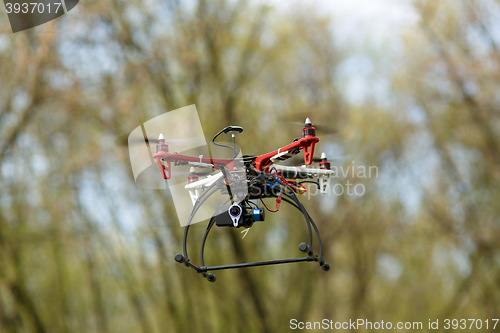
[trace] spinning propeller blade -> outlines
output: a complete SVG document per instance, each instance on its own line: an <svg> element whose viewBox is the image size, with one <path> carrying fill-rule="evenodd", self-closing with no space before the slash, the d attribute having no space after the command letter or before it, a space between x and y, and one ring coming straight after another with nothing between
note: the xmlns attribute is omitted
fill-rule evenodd
<svg viewBox="0 0 500 333"><path fill-rule="evenodd" d="M145 143L148 145L160 143L160 139L153 138L137 139L131 140L129 143L129 132L118 136L115 140L115 145L120 146L126 147L130 144L141 144ZM200 142L198 138L186 138L184 139L173 139L163 141L169 144L187 144Z"/></svg>
<svg viewBox="0 0 500 333"><path fill-rule="evenodd" d="M304 121L296 121L299 120L308 119L313 116L311 113L297 113L281 116L278 118L280 122L286 122L290 124L299 126L304 127ZM322 124L312 123L317 133L322 134L337 134L339 131L332 126Z"/></svg>
<svg viewBox="0 0 500 333"><path fill-rule="evenodd" d="M317 131L322 133L323 134L334 134L338 133L338 131L326 125L321 125L313 124L313 125L316 130ZM287 122L294 125L299 125L302 127L304 127L304 123L302 122Z"/></svg>

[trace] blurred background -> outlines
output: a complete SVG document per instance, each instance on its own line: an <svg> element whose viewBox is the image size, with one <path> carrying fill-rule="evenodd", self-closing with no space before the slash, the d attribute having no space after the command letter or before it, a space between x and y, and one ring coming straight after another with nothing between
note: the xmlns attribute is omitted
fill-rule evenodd
<svg viewBox="0 0 500 333"><path fill-rule="evenodd" d="M372 321L420 321L469 318L490 319L500 317L500 2L496 0L395 1L346 0L305 2L283 1L196 0L190 1L128 0L97 1L87 0L61 18L27 31L12 35L6 13L0 14L0 315L0 332L289 332L291 319L306 321L364 319ZM156 115L195 103L207 141L227 124L246 128L236 141L245 154L260 154L285 145L301 134L301 127L287 123L311 118L313 123L331 126L337 133L320 136L317 155L324 151L331 157L350 156L334 165L378 166L378 177L339 179L365 185L364 196L303 197L302 201L320 228L331 272L324 272L315 264L292 264L217 272L217 283L209 283L193 271L174 262L173 256L181 250L182 232L168 190L144 190L134 184L127 148L115 145L115 139ZM297 245L307 237L301 215L284 205L279 214L268 214L265 223L256 224L242 240L240 230L214 229L206 245L206 261L211 265L301 256ZM191 227L191 253L195 261L205 222Z"/></svg>

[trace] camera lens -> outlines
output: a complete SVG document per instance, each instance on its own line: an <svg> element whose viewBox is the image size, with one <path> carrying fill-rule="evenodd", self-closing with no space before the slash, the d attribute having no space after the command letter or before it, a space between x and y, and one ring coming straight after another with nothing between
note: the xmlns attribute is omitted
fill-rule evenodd
<svg viewBox="0 0 500 333"><path fill-rule="evenodd" d="M242 209L238 206L232 206L229 211L230 215L234 216L238 216L240 214L241 210Z"/></svg>

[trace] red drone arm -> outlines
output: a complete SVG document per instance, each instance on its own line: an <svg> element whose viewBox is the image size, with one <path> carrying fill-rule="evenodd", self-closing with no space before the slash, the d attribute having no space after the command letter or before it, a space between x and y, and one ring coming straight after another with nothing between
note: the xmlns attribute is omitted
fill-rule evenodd
<svg viewBox="0 0 500 333"><path fill-rule="evenodd" d="M254 161L256 165L256 169L260 171L273 164L272 158L277 155L290 152L290 151L304 149L304 159L305 165L309 165L312 163L315 144L320 141L315 135L315 129L311 124L309 118L308 118L302 132L304 136L286 146L274 151L255 157ZM223 166L227 167L232 172L234 165L234 161L229 159L219 159L199 157L190 156L174 153L170 153L168 150L168 144L163 141L156 145L156 152L153 156L156 160L164 179L170 179L171 175L171 162L190 162L210 165L217 169ZM161 162L165 160L165 164Z"/></svg>
<svg viewBox="0 0 500 333"><path fill-rule="evenodd" d="M169 151L161 150L156 153L153 156L156 160L161 172L164 179L170 179L171 175L171 161L184 162L191 162L208 164L212 164L214 168L218 169L222 166L227 167L231 172L233 169L233 160L227 159L217 159L211 158L197 157L167 152ZM169 147L164 143L158 143L157 146L161 145ZM166 161L165 166L161 160ZM168 149L167 147L162 149Z"/></svg>
<svg viewBox="0 0 500 333"><path fill-rule="evenodd" d="M304 149L304 161L306 165L310 165L312 162L314 150L315 143L319 142L319 138L313 135L306 135L299 139L300 140L295 141L288 145L272 152L267 153L259 156L255 158L256 168L259 171L268 166L274 164L270 159L279 153L289 151L295 149Z"/></svg>

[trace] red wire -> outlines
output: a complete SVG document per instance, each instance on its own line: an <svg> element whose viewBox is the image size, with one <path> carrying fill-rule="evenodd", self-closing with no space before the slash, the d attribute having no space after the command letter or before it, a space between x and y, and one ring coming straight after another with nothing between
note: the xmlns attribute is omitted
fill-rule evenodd
<svg viewBox="0 0 500 333"><path fill-rule="evenodd" d="M280 193L280 197L279 195L276 199L276 210L272 210L268 208L268 207L264 202L261 196L260 195L260 199L262 203L268 211L273 212L277 212L279 210L282 198L281 197L281 191Z"/></svg>
<svg viewBox="0 0 500 333"><path fill-rule="evenodd" d="M303 187L301 188L305 191L303 192L307 191L307 189L304 185L297 182L298 181L291 181L293 180L289 181L289 183L292 183L297 185L301 187Z"/></svg>
<svg viewBox="0 0 500 333"><path fill-rule="evenodd" d="M297 187L291 185L290 183L292 183L301 187L304 191L304 192L308 190L307 189L304 185L299 183L295 181L287 181L277 173L275 173L276 177L277 177L282 181L293 189L293 190L298 191ZM281 195L282 197L282 190L279 195L276 199L276 210L272 210L266 205L261 196L260 195L260 199L262 203L268 211L273 212L277 212L279 209L282 200ZM273 167L273 169L277 170Z"/></svg>
<svg viewBox="0 0 500 333"><path fill-rule="evenodd" d="M276 175L277 177L289 186L295 191L298 191L298 188L294 186L293 186L289 183L293 183L296 184L300 186L305 190L303 191L307 191L307 189L303 185L298 183L295 181L289 180L291 181L287 181L279 175Z"/></svg>

